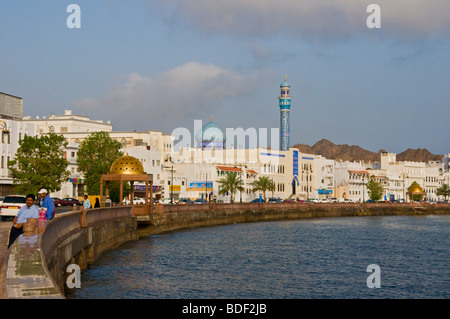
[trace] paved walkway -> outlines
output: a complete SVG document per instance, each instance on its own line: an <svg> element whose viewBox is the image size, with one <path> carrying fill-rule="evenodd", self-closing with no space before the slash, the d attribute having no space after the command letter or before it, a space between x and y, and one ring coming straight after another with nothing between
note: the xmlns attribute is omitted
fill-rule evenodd
<svg viewBox="0 0 450 319"><path fill-rule="evenodd" d="M10 229L12 225L12 221L0 221L0 299L2 299L6 298L5 283L6 271L6 267L7 247L7 243L9 232Z"/></svg>

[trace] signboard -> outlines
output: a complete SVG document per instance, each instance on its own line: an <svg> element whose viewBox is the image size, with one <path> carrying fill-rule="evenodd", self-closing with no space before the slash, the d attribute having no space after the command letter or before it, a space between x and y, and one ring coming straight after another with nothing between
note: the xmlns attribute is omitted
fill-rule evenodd
<svg viewBox="0 0 450 319"><path fill-rule="evenodd" d="M145 185L134 185L134 190L137 191L145 191ZM153 192L158 191L162 190L161 189L161 186L159 186L153 185L152 188Z"/></svg>
<svg viewBox="0 0 450 319"><path fill-rule="evenodd" d="M213 182L193 182L191 183L190 184L190 188L213 188Z"/></svg>
<svg viewBox="0 0 450 319"><path fill-rule="evenodd" d="M169 191L180 192L181 190L181 186L179 185L169 185Z"/></svg>
<svg viewBox="0 0 450 319"><path fill-rule="evenodd" d="M298 159L299 161L298 151L294 150L293 153L293 177L298 176Z"/></svg>
<svg viewBox="0 0 450 319"><path fill-rule="evenodd" d="M319 189L318 192L318 194L326 194L328 195L333 193L333 191L331 190L327 190Z"/></svg>
<svg viewBox="0 0 450 319"><path fill-rule="evenodd" d="M70 178L70 183L77 184L83 184L82 179L76 178Z"/></svg>

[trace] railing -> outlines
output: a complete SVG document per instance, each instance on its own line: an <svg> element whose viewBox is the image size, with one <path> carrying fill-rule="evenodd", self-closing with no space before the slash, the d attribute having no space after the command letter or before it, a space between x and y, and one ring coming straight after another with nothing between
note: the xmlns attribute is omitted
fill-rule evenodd
<svg viewBox="0 0 450 319"><path fill-rule="evenodd" d="M450 203L431 203L427 202L423 203L387 203L383 202L371 203L317 203L295 202L293 203L266 203L262 204L256 203L220 203L198 204L165 205L157 204L162 206L159 211L165 213L174 213L198 211L218 210L235 211L249 210L251 211L272 209L287 210L302 208L305 209L324 209L326 210L351 208L353 209L358 207L362 209L367 208L412 207L446 208L450 208ZM157 208L155 212L159 212Z"/></svg>

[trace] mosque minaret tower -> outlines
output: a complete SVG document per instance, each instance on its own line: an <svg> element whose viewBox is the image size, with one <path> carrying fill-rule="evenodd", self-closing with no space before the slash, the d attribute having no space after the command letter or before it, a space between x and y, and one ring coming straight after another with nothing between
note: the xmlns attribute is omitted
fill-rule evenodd
<svg viewBox="0 0 450 319"><path fill-rule="evenodd" d="M285 76L284 81L280 86L281 90L281 96L279 97L280 117L280 151L288 151L290 143L290 116L291 98L289 94L290 86L286 79L287 76Z"/></svg>

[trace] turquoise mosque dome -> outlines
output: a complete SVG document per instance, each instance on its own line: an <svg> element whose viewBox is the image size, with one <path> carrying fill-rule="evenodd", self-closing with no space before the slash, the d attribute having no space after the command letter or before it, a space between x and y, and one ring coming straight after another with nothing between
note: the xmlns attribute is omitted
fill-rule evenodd
<svg viewBox="0 0 450 319"><path fill-rule="evenodd" d="M280 85L280 88L286 87L290 87L290 84L286 81L287 75L284 77L284 83L283 81Z"/></svg>
<svg viewBox="0 0 450 319"><path fill-rule="evenodd" d="M290 87L290 84L286 81L285 81L281 83L280 88L285 87Z"/></svg>
<svg viewBox="0 0 450 319"><path fill-rule="evenodd" d="M196 142L203 148L224 148L225 143L226 139L221 129L213 122L211 117L211 121L204 125L201 130L197 132L195 136Z"/></svg>

